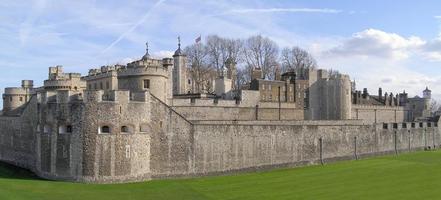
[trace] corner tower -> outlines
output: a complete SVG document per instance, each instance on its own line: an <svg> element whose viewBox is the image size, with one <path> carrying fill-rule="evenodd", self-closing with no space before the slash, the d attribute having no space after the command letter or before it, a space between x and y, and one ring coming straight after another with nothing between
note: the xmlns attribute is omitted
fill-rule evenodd
<svg viewBox="0 0 441 200"><path fill-rule="evenodd" d="M187 59L186 55L182 52L181 48L180 37L178 37L178 48L175 52L173 56L174 64L172 75L173 77L173 95L182 94L188 93L187 92L187 86L186 82L187 78L186 76L187 70Z"/></svg>

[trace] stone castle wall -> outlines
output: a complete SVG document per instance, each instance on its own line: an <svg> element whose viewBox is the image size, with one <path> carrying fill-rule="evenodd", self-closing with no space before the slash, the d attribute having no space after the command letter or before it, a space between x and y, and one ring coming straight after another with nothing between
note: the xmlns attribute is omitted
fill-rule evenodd
<svg viewBox="0 0 441 200"><path fill-rule="evenodd" d="M272 168L278 166L292 166L331 161L335 160L360 158L372 155L417 150L428 146L432 148L440 146L440 133L438 128L433 125L422 124L424 127L411 128L410 122L405 129L401 124L397 124L395 129L393 124L387 124L385 129L382 124L371 125L362 123L358 121L324 121L314 122L310 121L296 122L259 122L203 122L194 125L195 151L192 172L196 174L210 174L215 172L238 171L246 169Z"/></svg>
<svg viewBox="0 0 441 200"><path fill-rule="evenodd" d="M172 108L189 120L303 120L303 108L297 109L293 103L262 102L254 102L229 100L199 99L194 99L193 101L190 99L173 99L172 104Z"/></svg>
<svg viewBox="0 0 441 200"><path fill-rule="evenodd" d="M130 101L129 91L116 91L103 100L103 91L86 91L83 99L68 91L53 92L42 93L33 97L21 117L0 117L0 159L35 171L39 176L51 179L85 182L127 182L181 176L194 176L288 166L304 165L335 160L360 158L372 155L416 150L428 147L434 148L440 146L440 132L437 124L431 123L370 123L360 120L309 121L277 120L251 120L237 121L231 120L189 121L179 112L148 92L134 93ZM72 126L72 133L66 133L63 127ZM109 133L103 133L103 125L110 128ZM129 131L124 133L121 126L127 126Z"/></svg>

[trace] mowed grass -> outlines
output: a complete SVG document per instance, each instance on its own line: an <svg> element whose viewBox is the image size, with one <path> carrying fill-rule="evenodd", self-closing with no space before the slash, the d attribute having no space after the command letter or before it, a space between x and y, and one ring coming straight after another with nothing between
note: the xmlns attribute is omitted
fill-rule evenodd
<svg viewBox="0 0 441 200"><path fill-rule="evenodd" d="M140 183L98 185L100 184L84 184L50 181L38 179L28 172L4 165L0 165L0 200L18 199L67 200L71 199L86 200L172 199L273 199L334 199L338 200L345 199L441 199L441 151L427 151L404 154L397 156L387 156L355 161L346 161L320 166L313 166L289 169L282 169L264 172L240 174L224 176L171 180L159 180Z"/></svg>

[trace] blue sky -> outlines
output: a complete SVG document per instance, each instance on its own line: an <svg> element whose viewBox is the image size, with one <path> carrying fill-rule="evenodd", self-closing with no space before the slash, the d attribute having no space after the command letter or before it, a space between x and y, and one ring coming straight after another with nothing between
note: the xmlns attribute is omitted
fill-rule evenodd
<svg viewBox="0 0 441 200"><path fill-rule="evenodd" d="M360 1L349 0L333 1L258 1L254 0L238 1L191 1L163 0L157 1L133 0L121 1L79 0L73 1L53 0L0 0L0 81L0 88L11 86L20 86L20 79L33 79L37 85L41 85L43 80L47 78L47 67L55 65L64 65L65 71L87 73L87 69L109 64L122 63L141 57L145 51L144 42L149 41L151 53L158 57L169 56L176 48L176 36L181 35L183 45L191 44L198 35L216 34L226 37L244 38L251 35L260 34L270 37L282 47L297 45L311 52L317 60L321 68L332 68L348 74L356 80L358 89L366 87L375 95L379 86L383 87L383 91L395 93L404 89L412 96L417 95L428 85L437 99L441 99L441 2L433 0L417 1L382 1L378 0Z"/></svg>

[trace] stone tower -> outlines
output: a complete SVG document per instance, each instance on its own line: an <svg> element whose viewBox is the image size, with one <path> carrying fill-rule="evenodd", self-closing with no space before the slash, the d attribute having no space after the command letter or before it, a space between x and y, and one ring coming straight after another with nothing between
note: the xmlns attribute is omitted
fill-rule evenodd
<svg viewBox="0 0 441 200"><path fill-rule="evenodd" d="M187 59L186 55L182 52L181 48L180 37L178 37L178 48L175 52L173 56L174 64L172 75L173 77L173 95L182 94L188 93L186 85L187 86L186 82L187 80L186 74L187 66Z"/></svg>
<svg viewBox="0 0 441 200"><path fill-rule="evenodd" d="M165 103L167 103L170 98L171 91L171 87L169 83L169 77L171 69L173 66L173 59L171 58L157 59L151 58L148 52L148 47L145 54L141 59L127 64L127 66L120 68L117 73L118 81L118 89L127 90L131 92L130 96L133 97L132 94L142 92L148 90L151 94L159 99Z"/></svg>
<svg viewBox="0 0 441 200"><path fill-rule="evenodd" d="M429 88L427 86L426 88L423 92L423 98L424 108L422 112L423 112L423 117L429 117L431 114L431 90L427 89Z"/></svg>
<svg viewBox="0 0 441 200"><path fill-rule="evenodd" d="M18 115L27 102L29 101L31 97L31 93L33 89L33 81L31 80L22 80L22 87L6 87L3 96L3 114L6 115Z"/></svg>

